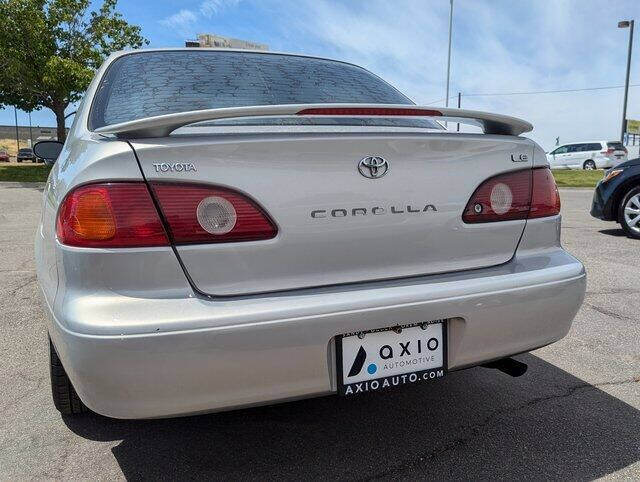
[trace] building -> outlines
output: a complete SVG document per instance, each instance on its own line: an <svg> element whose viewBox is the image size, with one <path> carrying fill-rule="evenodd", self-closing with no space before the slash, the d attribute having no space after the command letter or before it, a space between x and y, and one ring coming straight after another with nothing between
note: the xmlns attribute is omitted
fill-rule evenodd
<svg viewBox="0 0 640 482"><path fill-rule="evenodd" d="M29 126L18 126L18 136L20 147L31 147L31 140L34 143L43 140L57 140L57 127L46 127L34 126L30 128ZM16 144L16 125L0 125L0 145L5 144Z"/></svg>
<svg viewBox="0 0 640 482"><path fill-rule="evenodd" d="M184 43L186 47L197 47L220 48L238 49L257 50L261 50L265 51L268 50L268 46L264 44L216 35L214 34L198 34L197 40L188 40Z"/></svg>

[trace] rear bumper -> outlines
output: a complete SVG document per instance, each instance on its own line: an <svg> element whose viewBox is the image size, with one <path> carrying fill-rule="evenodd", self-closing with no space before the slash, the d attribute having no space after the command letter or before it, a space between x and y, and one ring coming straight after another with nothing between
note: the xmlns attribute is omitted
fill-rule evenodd
<svg viewBox="0 0 640 482"><path fill-rule="evenodd" d="M597 169L607 169L612 167L618 163L623 161L618 160L614 157L603 156L602 158L598 158L595 160L596 164Z"/></svg>
<svg viewBox="0 0 640 482"><path fill-rule="evenodd" d="M66 300L65 319L59 320L51 313L49 331L70 378L84 403L98 413L119 418L150 418L220 410L333 393L336 389L334 338L337 334L441 318L448 318L448 368L454 370L539 347L564 337L584 297L586 277L582 264L559 247L515 256L509 263L497 267L452 274L320 290L268 297L215 301L195 297L152 300L113 295ZM77 303L90 303L92 310L80 309Z"/></svg>

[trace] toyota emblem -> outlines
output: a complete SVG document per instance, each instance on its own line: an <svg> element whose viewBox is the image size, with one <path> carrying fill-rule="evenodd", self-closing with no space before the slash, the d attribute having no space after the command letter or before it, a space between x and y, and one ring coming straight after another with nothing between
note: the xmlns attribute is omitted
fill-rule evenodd
<svg viewBox="0 0 640 482"><path fill-rule="evenodd" d="M362 176L371 179L377 179L385 175L389 169L389 164L384 158L376 156L368 156L362 159L361 159L358 165L358 170Z"/></svg>

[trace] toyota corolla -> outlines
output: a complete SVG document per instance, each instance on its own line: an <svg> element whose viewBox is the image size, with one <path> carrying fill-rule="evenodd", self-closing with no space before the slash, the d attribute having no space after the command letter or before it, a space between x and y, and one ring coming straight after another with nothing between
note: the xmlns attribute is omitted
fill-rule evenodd
<svg viewBox="0 0 640 482"><path fill-rule="evenodd" d="M510 116L471 111L418 106L380 77L349 63L297 55L212 49L132 50L112 55L98 71L79 107L65 145L45 141L36 146L37 156L56 161L44 191L42 220L36 235L37 274L47 316L52 391L56 408L67 415L89 410L116 418L164 417L232 409L335 393L348 396L434 383L452 371L481 365L519 376L527 367L510 357L551 343L565 336L584 297L586 279L583 265L560 246L560 199L543 150L523 134L533 129L530 123ZM442 121L475 125L474 133L447 132Z"/></svg>

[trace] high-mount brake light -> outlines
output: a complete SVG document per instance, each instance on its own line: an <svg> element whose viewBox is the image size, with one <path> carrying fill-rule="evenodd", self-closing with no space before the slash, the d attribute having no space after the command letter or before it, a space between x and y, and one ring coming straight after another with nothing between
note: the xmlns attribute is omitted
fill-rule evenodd
<svg viewBox="0 0 640 482"><path fill-rule="evenodd" d="M532 170L528 169L506 173L488 179L478 187L467 204L462 217L463 221L468 224L494 222L553 216L560 213L560 200L557 188L549 168L537 168Z"/></svg>
<svg viewBox="0 0 640 482"><path fill-rule="evenodd" d="M382 107L378 108L366 107L333 107L329 108L313 108L303 109L295 114L300 115L337 116L382 116L386 117L393 116L443 116L440 111L428 109L404 108L389 108Z"/></svg>
<svg viewBox="0 0 640 482"><path fill-rule="evenodd" d="M254 202L245 195L229 189L204 185L164 183L151 183L161 211L164 216L174 244L188 244L234 242L264 240L272 238L277 234L277 228L265 212Z"/></svg>
<svg viewBox="0 0 640 482"><path fill-rule="evenodd" d="M78 247L109 248L167 246L169 242L146 185L141 182L125 182L121 183L103 183L83 185L70 192L64 200L58 212L56 228L59 241L63 244Z"/></svg>

